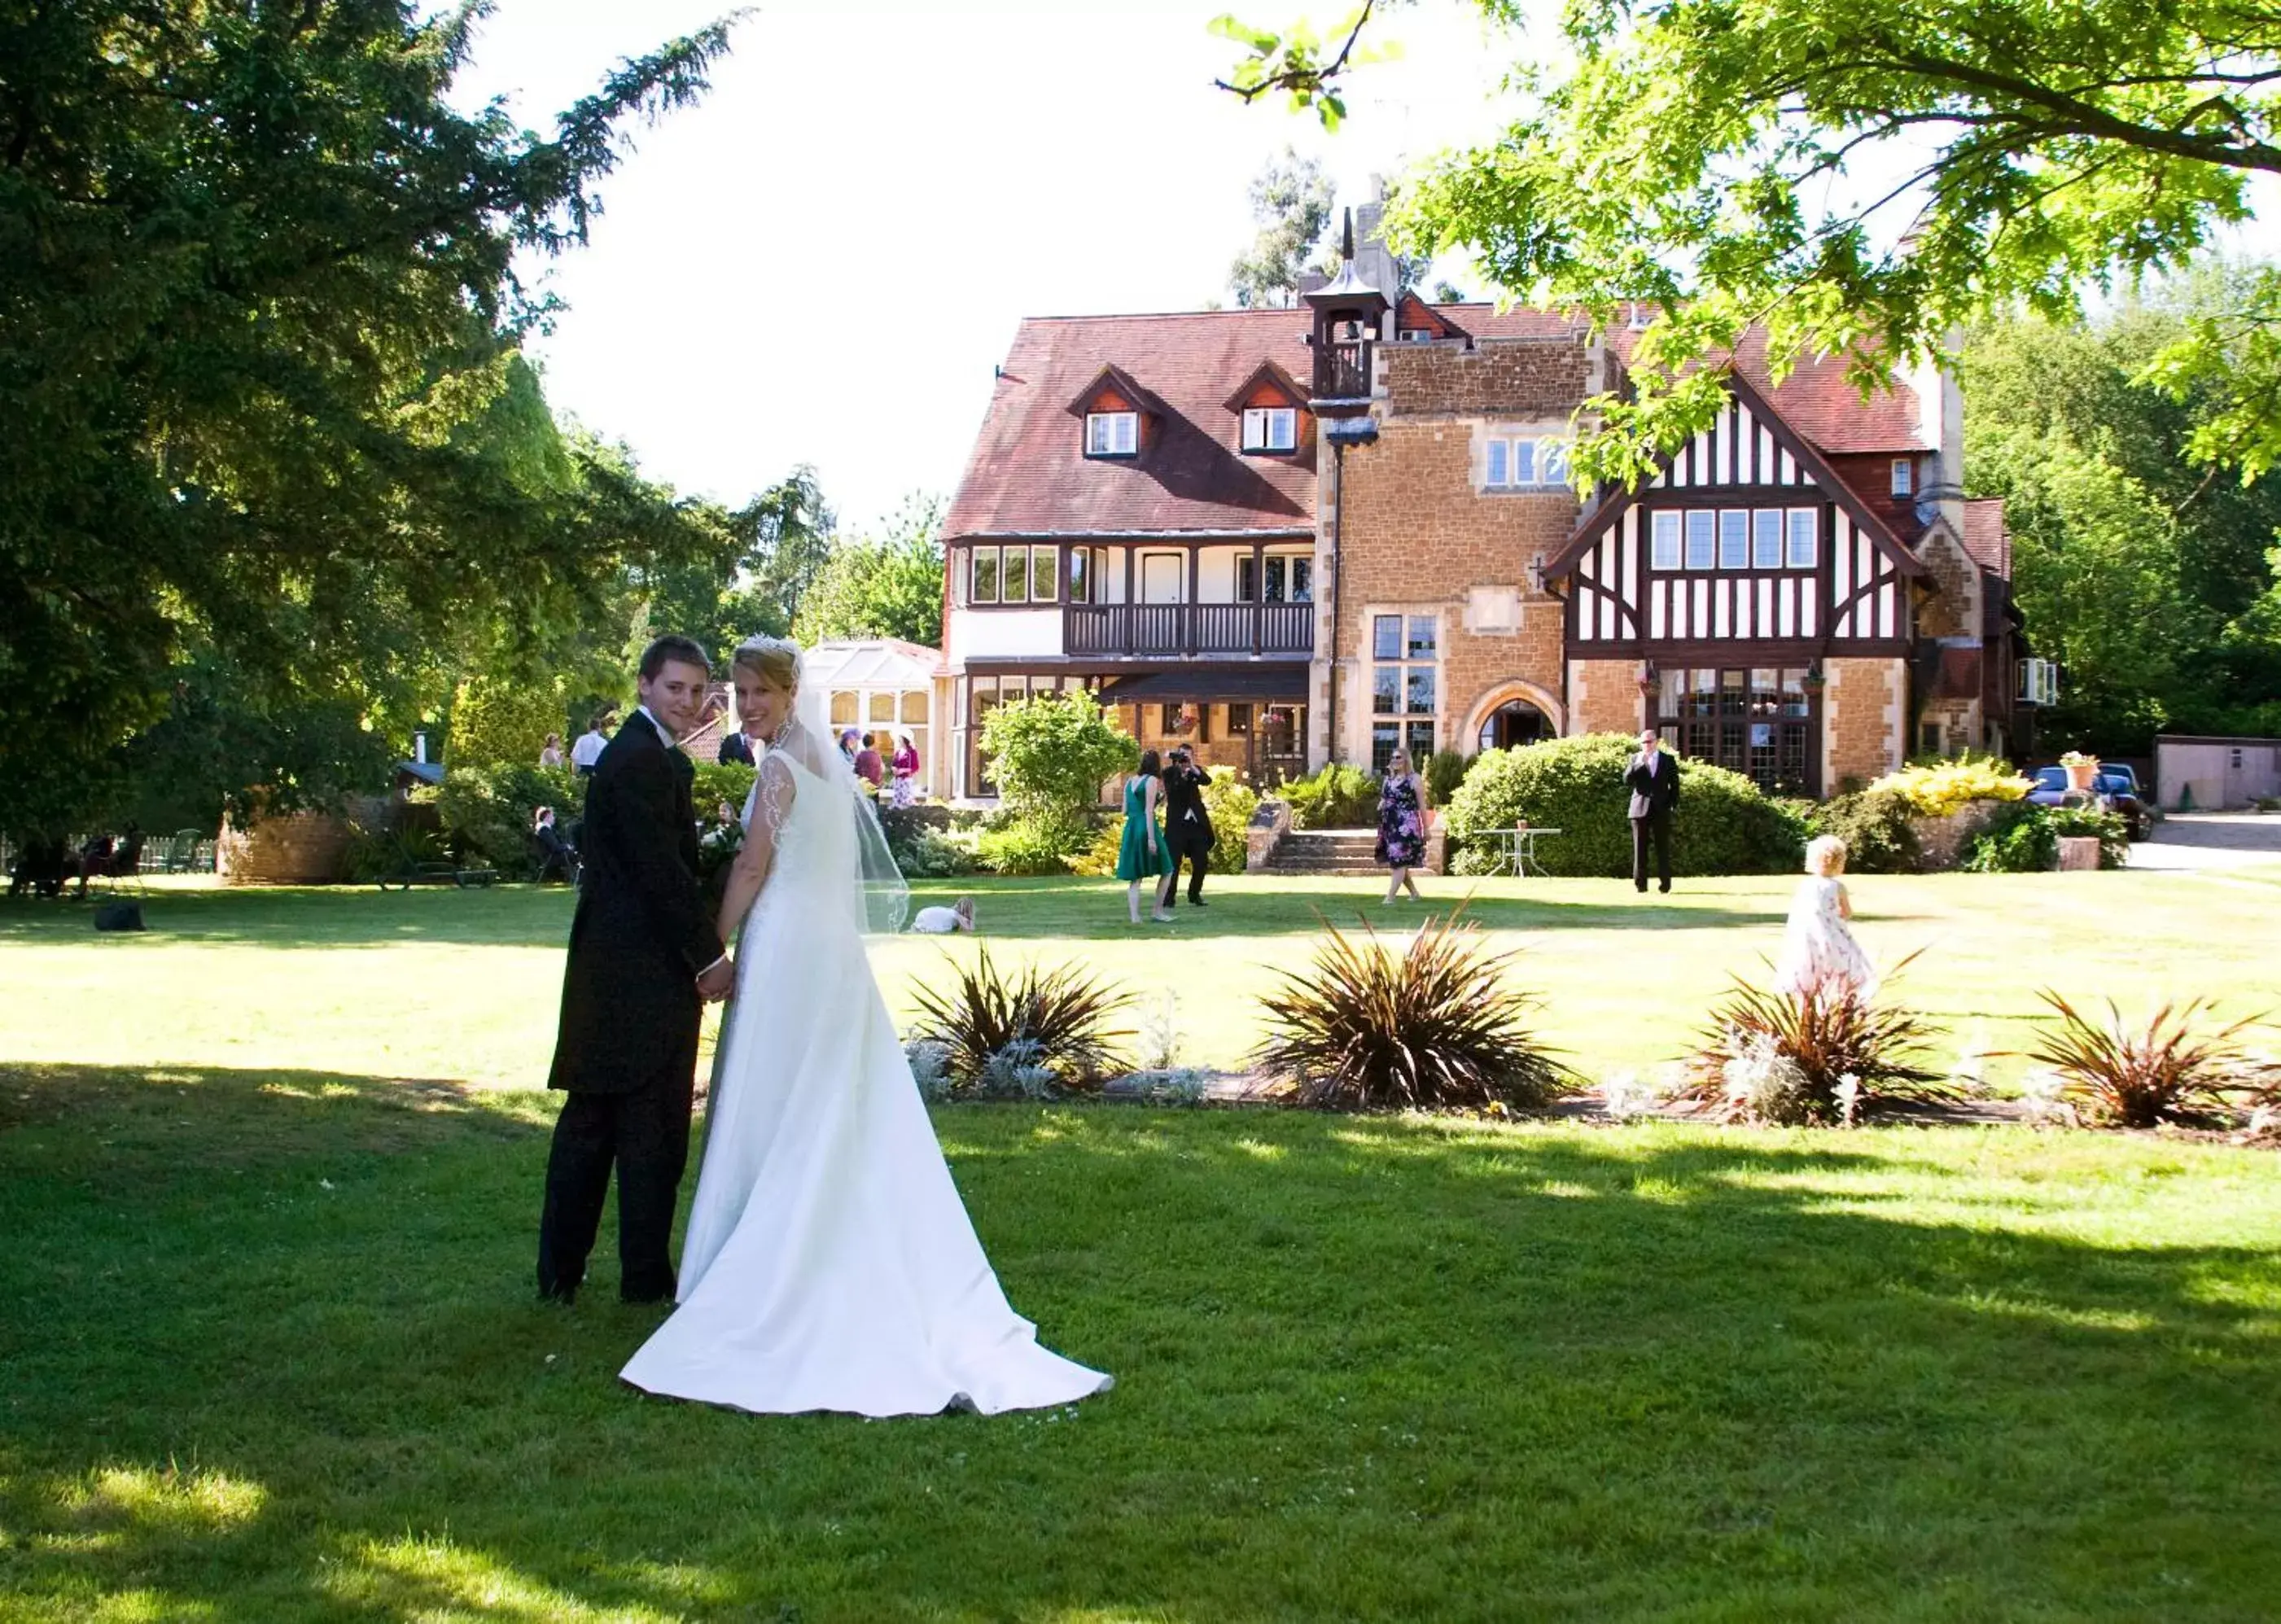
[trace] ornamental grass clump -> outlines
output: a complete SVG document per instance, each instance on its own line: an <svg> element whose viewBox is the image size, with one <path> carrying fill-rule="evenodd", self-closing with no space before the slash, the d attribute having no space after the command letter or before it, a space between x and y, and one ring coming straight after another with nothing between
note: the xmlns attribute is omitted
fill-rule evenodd
<svg viewBox="0 0 2281 1624"><path fill-rule="evenodd" d="M985 947L970 967L956 970L947 991L922 985L915 994L919 1017L912 1032L913 1041L939 1044L951 1098L1012 1094L1023 1097L1098 1090L1104 1078L1126 1069L1110 1021L1128 998L1071 966L1045 971L1032 964L1013 974L999 970Z"/></svg>
<svg viewBox="0 0 2281 1624"><path fill-rule="evenodd" d="M2224 1109L2233 1090L2256 1087L2260 1067L2239 1040L2260 1017L2247 1017L2212 1030L2197 1030L2197 1020L2215 1010L2208 999L2163 1003L2136 1027L2128 1026L2113 1000L2107 1000L2108 1018L2103 1025L2084 1015L2056 992L2045 989L2038 995L2060 1015L2059 1026L2042 1034L2030 1055L2063 1081L2063 1097L2080 1107L2092 1121L2107 1125L2141 1127L2208 1117Z"/></svg>
<svg viewBox="0 0 2281 1624"><path fill-rule="evenodd" d="M1406 945L1396 947L1365 924L1359 940L1330 926L1308 971L1283 972L1283 986L1263 999L1272 1031L1252 1056L1259 1067L1295 1085L1295 1104L1334 1110L1538 1109L1581 1087L1581 1080L1540 1040L1534 1025L1539 1000L1506 984L1505 971L1512 955L1490 953L1475 927L1453 912L1446 919L1427 918Z"/></svg>
<svg viewBox="0 0 2281 1624"><path fill-rule="evenodd" d="M1764 990L1736 978L1728 997L1713 1008L1697 1049L1684 1060L1684 1079L1678 1097L1696 1102L1724 1120L1800 1125L1841 1125L1899 1104L1943 1105L1960 1102L1965 1091L1953 1079L1928 1065L1933 1025L1907 1009L1877 1003L1848 986L1806 996Z"/></svg>

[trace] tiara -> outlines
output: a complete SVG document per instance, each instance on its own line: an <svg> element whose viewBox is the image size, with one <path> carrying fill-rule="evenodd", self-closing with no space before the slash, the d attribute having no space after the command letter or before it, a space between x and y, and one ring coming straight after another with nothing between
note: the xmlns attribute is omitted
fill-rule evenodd
<svg viewBox="0 0 2281 1624"><path fill-rule="evenodd" d="M755 633L738 644L735 655L788 653L792 661L796 682L804 672L804 650L794 639Z"/></svg>

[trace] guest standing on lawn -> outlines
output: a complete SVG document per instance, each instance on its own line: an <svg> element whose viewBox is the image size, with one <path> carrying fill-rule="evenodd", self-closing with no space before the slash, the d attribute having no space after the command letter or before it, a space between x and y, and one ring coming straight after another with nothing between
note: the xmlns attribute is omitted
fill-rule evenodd
<svg viewBox="0 0 2281 1624"><path fill-rule="evenodd" d="M1425 861L1430 800L1427 785L1415 772L1408 751L1397 748L1390 758L1382 783L1378 812L1378 837L1373 855L1391 870L1391 880L1381 905L1391 905L1404 888L1413 900L1422 900L1411 871Z"/></svg>
<svg viewBox="0 0 2281 1624"><path fill-rule="evenodd" d="M907 730L895 732L896 747L892 758L893 785L892 806L899 808L912 806L917 798L921 760L911 734Z"/></svg>
<svg viewBox="0 0 2281 1624"><path fill-rule="evenodd" d="M1170 753L1163 777L1168 861L1156 903L1160 912L1176 908L1180 866L1185 859L1190 870L1189 901L1194 907L1207 906L1201 892L1216 839L1202 794L1210 777L1197 767L1186 746L1175 746Z"/></svg>
<svg viewBox="0 0 2281 1624"><path fill-rule="evenodd" d="M1630 791L1629 815L1632 834L1634 885L1639 893L1646 892L1648 846L1652 841L1656 850L1660 893L1671 891L1672 862L1671 857L1672 827L1679 791L1679 773L1675 759L1661 749L1659 732L1650 728L1640 734L1641 747L1628 762L1624 781Z"/></svg>
<svg viewBox="0 0 2281 1624"><path fill-rule="evenodd" d="M1805 874L1794 893L1775 983L1776 991L1803 999L1837 1000L1852 994L1865 999L1875 994L1879 979L1847 924L1853 913L1842 878L1848 854L1846 844L1836 836L1822 836L1808 843L1805 852Z"/></svg>
<svg viewBox="0 0 2281 1624"><path fill-rule="evenodd" d="M1125 780L1124 797L1124 823L1116 877L1127 882L1130 924L1140 924L1140 900L1143 882L1154 882L1166 869L1164 839L1156 816L1160 793L1161 761L1157 752L1150 748L1141 753L1135 773ZM1173 916L1159 906L1152 914L1153 919L1167 923Z"/></svg>

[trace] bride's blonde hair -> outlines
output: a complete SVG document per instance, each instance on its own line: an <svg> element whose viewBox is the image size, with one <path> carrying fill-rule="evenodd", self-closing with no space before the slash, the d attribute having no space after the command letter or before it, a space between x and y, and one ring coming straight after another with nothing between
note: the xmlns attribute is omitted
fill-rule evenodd
<svg viewBox="0 0 2281 1624"><path fill-rule="evenodd" d="M750 671L772 686L789 692L797 692L801 672L802 651L800 645L790 639L756 634L739 644L732 655L732 667Z"/></svg>

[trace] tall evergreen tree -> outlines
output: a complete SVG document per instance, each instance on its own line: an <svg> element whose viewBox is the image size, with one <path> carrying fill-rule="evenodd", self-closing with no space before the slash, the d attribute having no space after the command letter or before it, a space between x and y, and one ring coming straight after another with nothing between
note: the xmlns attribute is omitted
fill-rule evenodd
<svg viewBox="0 0 2281 1624"><path fill-rule="evenodd" d="M26 792L29 761L48 787L103 773L122 739L166 715L185 666L210 674L241 708L350 707L418 682L468 643L525 645L600 607L625 561L694 557L714 543L707 527L616 466L559 437L517 346L544 307L514 278L517 251L559 251L583 241L629 124L693 102L729 39L725 21L625 63L543 135L517 131L498 105L464 115L445 100L485 6L475 0L431 19L406 0L94 0L0 9L0 824L49 815Z"/></svg>

